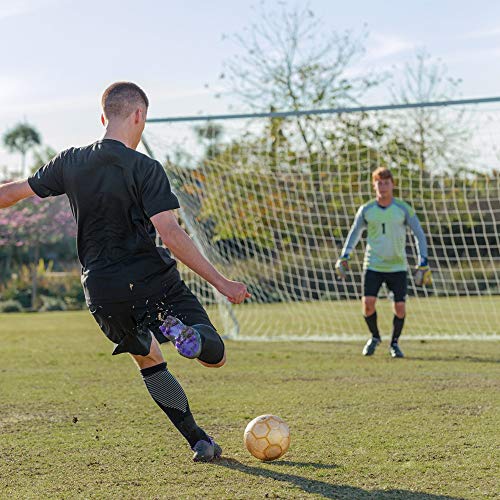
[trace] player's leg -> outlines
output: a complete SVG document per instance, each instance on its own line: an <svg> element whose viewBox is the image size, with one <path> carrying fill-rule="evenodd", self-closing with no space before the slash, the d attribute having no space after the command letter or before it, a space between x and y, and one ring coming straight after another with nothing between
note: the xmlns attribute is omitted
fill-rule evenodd
<svg viewBox="0 0 500 500"><path fill-rule="evenodd" d="M375 307L376 301L376 297L370 296L365 296L362 298L363 304L363 312L365 321L367 325L372 336L366 343L363 349L362 354L366 356L370 356L374 354L377 347L381 342L381 339L377 323L377 315Z"/></svg>
<svg viewBox="0 0 500 500"><path fill-rule="evenodd" d="M393 327L390 348L390 353L392 357L397 358L405 357L399 345L399 341L404 325L406 313L406 303L405 303L407 292L407 272L397 272L395 273L390 273L390 277L386 281L389 289L393 292L394 298L394 308Z"/></svg>
<svg viewBox="0 0 500 500"><path fill-rule="evenodd" d="M190 358L196 358L203 366L216 368L225 365L226 358L224 342L212 324L202 305L181 279L179 277L169 289L156 306L164 318L163 323L151 329L160 343L170 339L181 355Z"/></svg>
<svg viewBox="0 0 500 500"><path fill-rule="evenodd" d="M130 353L140 370L147 389L150 395L155 402L163 411L187 441L195 453L193 459L197 461L207 461L220 456L222 452L221 448L196 423L190 409L187 397L181 385L168 369L157 341L151 333L151 351L145 356Z"/></svg>
<svg viewBox="0 0 500 500"><path fill-rule="evenodd" d="M196 360L205 367L218 368L224 365L226 361L226 355L224 342L212 324L201 323L201 318L194 320L189 317L192 312L192 310L188 316L188 322L194 322L193 327L200 333L202 340L202 351ZM206 313L200 304L199 304L208 320Z"/></svg>
<svg viewBox="0 0 500 500"><path fill-rule="evenodd" d="M362 297L362 299L363 313L366 320L366 318L371 316L376 313L376 304L377 296L372 296L366 295ZM379 336L379 334L378 330L375 330L375 336ZM372 331L371 327L369 331ZM372 325L368 325L369 327Z"/></svg>
<svg viewBox="0 0 500 500"><path fill-rule="evenodd" d="M220 336L211 324L201 323L202 320L209 323L208 316L206 320L200 318L193 320L193 314L199 315L202 309L201 304L190 304L196 308L201 308L199 312L192 308L184 314L175 311L171 313L173 315L167 315L163 323L159 328L163 335L173 343L179 353L183 356L191 359L196 358L198 362L204 366L214 368L222 367L225 363L226 357L224 344ZM188 304L184 302L182 305L184 312ZM183 317L183 322L178 318Z"/></svg>
<svg viewBox="0 0 500 500"><path fill-rule="evenodd" d="M371 338L366 343L363 350L363 355L368 356L373 355L377 346L380 344L381 340L377 322L376 302L378 293L383 281L382 278L382 274L371 270L365 270L363 278L363 298L362 296L363 313L365 321L371 334Z"/></svg>
<svg viewBox="0 0 500 500"><path fill-rule="evenodd" d="M104 333L116 345L113 354L129 352L132 356L140 369L146 386L151 396L185 438L195 452L194 460L210 460L221 453L220 449L202 429L198 427L191 413L186 395L177 380L168 370L158 343L148 328L143 326L143 320L148 317L149 311L145 304L148 300L143 298L143 302L94 305L90 307L90 311Z"/></svg>

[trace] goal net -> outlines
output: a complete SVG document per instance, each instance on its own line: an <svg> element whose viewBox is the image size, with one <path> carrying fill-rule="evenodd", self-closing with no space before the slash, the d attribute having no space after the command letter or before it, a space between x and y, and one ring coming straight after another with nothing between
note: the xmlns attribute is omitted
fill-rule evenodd
<svg viewBox="0 0 500 500"><path fill-rule="evenodd" d="M351 258L351 271L345 281L336 280L334 266L359 206L374 198L370 173L379 166L390 167L396 180L395 195L415 208L426 235L434 282L429 288L416 287L411 271L408 275L407 319L404 334L406 338L492 338L500 336L500 255L499 232L500 196L500 157L496 145L500 130L500 103L438 106L434 103L415 107L310 113L268 114L245 117L185 118L154 120L147 126L144 143L148 152L163 164L181 204L181 221L199 248L226 276L246 283L252 296L245 304L233 306L188 269L180 266L184 279L206 305L218 328L229 336L244 339L286 339L335 340L365 338L368 333L361 311L364 234ZM377 308L382 336L389 337L392 321L390 293L382 287ZM413 236L408 232L407 252L410 271L418 263Z"/></svg>

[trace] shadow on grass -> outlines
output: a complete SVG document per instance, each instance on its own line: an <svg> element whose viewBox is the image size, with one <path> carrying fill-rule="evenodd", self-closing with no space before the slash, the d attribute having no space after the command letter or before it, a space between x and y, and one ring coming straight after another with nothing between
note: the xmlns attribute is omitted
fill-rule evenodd
<svg viewBox="0 0 500 500"><path fill-rule="evenodd" d="M301 462L282 460L273 460L273 466L284 466L301 467L305 468L326 469L333 469L338 468L338 465L332 464L327 464L315 462Z"/></svg>
<svg viewBox="0 0 500 500"><path fill-rule="evenodd" d="M248 474L285 483L289 483L305 492L320 495L324 498L331 499L354 499L358 500L373 499L379 499L394 500L398 499L421 500L462 500L458 497L454 497L416 492L398 489L390 490L374 490L370 491L355 487L344 485L339 485L286 473L277 472L266 468L250 466L243 464L237 460L228 458L212 462L213 464ZM269 465L279 465L320 466L325 467L323 464L300 462L294 462L280 461ZM335 465L326 467L333 468L338 467Z"/></svg>
<svg viewBox="0 0 500 500"><path fill-rule="evenodd" d="M472 362L483 363L500 364L500 358L483 357L465 356L451 355L447 357L441 356L412 356L408 355L407 360L413 361L436 362Z"/></svg>

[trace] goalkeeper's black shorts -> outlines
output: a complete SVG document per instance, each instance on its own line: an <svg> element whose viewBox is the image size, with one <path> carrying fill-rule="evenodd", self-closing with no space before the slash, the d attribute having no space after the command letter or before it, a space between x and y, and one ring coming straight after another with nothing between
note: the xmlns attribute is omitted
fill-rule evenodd
<svg viewBox="0 0 500 500"><path fill-rule="evenodd" d="M205 325L214 330L214 335L218 336L215 329L202 305L182 280L177 270L173 270L170 279L161 293L148 297L126 302L91 304L89 310L105 335L116 345L113 354L128 352L132 354L145 356L149 353L153 334L160 343L168 342L167 338L162 334L159 328L163 322L163 318L167 315L174 316L188 326Z"/></svg>
<svg viewBox="0 0 500 500"><path fill-rule="evenodd" d="M394 302L403 302L406 300L407 292L407 271L395 272L380 272L367 269L364 273L363 278L363 296L370 296L377 297L382 284L385 282L388 289L393 293Z"/></svg>

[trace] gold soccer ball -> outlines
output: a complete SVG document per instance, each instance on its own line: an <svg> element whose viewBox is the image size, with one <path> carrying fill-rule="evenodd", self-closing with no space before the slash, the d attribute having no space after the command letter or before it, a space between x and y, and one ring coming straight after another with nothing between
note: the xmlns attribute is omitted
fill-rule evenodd
<svg viewBox="0 0 500 500"><path fill-rule="evenodd" d="M282 456L288 450L290 443L290 431L288 426L282 419L277 416L271 415L261 415L252 420L246 427L244 434L244 443L249 452L255 457L264 461L272 461Z"/></svg>

